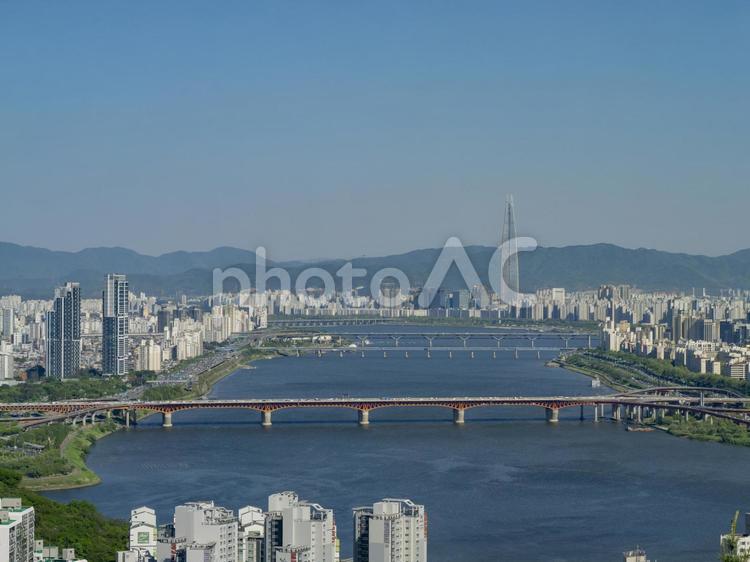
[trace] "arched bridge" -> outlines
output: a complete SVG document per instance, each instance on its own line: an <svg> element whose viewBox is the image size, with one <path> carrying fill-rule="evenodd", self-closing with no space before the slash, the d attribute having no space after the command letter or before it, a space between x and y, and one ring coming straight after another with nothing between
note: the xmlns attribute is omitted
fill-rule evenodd
<svg viewBox="0 0 750 562"><path fill-rule="evenodd" d="M545 409L548 422L558 422L559 410L579 406L583 420L585 408L592 408L595 421L604 416L604 407L609 405L612 419L618 420L629 419L639 422L645 417L662 415L668 412L687 416L691 414L704 419L715 417L750 426L750 398L739 398L732 396L690 396L678 393L660 393L647 395L623 394L596 396L580 396L534 397L520 396L456 397L304 398L264 399L150 401L72 401L64 402L0 404L0 412L17 416L37 415L29 424L48 423L52 421L69 420L95 423L97 416L111 416L113 412L122 414L128 426L137 410L162 413L164 427L172 427L172 414L182 411L200 409L243 409L261 412L263 426L270 426L273 412L286 409L333 408L357 410L360 424L369 424L369 412L385 408L409 408L420 407L443 408L450 410L456 423L463 423L466 410L482 407L513 406L536 407Z"/></svg>

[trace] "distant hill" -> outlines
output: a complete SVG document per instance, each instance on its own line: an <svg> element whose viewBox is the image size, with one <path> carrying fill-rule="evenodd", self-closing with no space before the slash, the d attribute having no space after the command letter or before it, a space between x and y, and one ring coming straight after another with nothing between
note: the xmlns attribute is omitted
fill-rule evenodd
<svg viewBox="0 0 750 562"><path fill-rule="evenodd" d="M105 247L84 249L78 252L53 251L45 249L0 242L0 279L33 279L64 276L76 271L118 272L165 275L183 272L195 268L207 268L220 267L234 263L252 263L255 259L254 252L228 247L220 247L213 250L201 252L189 252L181 251L169 253L156 257L144 255L128 249L117 247Z"/></svg>
<svg viewBox="0 0 750 562"><path fill-rule="evenodd" d="M93 248L75 252L61 252L0 242L0 294L16 293L31 298L49 298L55 286L69 280L80 282L85 296L96 296L100 294L106 272L127 273L133 290L161 296L175 296L181 294L209 294L212 289L212 269L218 267L237 266L246 271L254 283L255 256L253 252L224 246L207 252L175 252L153 257L122 248ZM681 254L645 249L626 249L609 243L555 248L541 247L534 251L519 254L521 284L524 291L532 291L542 287L564 287L570 290L594 288L604 283L627 283L646 290L689 290L694 287L714 290L729 288L750 288L750 250L743 250L730 255L715 257ZM384 267L399 268L408 276L413 287L425 282L441 249L423 249L390 256L354 258L353 267L368 269L368 276L355 280L355 285L368 287L372 274ZM267 263L269 268L277 265L287 268L293 280L306 267L320 267L333 275L347 260L323 260L314 262ZM469 246L466 251L483 281L487 284L487 267L495 247ZM454 267L444 282L445 288L460 288L464 284Z"/></svg>

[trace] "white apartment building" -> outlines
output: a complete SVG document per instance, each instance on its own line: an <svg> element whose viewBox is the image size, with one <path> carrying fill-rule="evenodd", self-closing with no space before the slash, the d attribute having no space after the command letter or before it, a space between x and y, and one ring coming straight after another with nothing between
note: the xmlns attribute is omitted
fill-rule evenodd
<svg viewBox="0 0 750 562"><path fill-rule="evenodd" d="M20 498L2 498L0 502L0 562L33 562L35 543L34 539L35 525L34 507L23 507Z"/></svg>
<svg viewBox="0 0 750 562"><path fill-rule="evenodd" d="M296 493L287 491L269 496L268 508L265 524L265 562L338 562L340 548L333 511L316 504L300 501Z"/></svg>
<svg viewBox="0 0 750 562"><path fill-rule="evenodd" d="M213 562L236 562L237 558L238 536L238 522L232 511L216 505L212 502L193 502L175 507L174 520L175 537L185 539L187 544L186 549L188 561L201 559L200 554L211 554L207 559Z"/></svg>
<svg viewBox="0 0 750 562"><path fill-rule="evenodd" d="M6 342L0 341L0 385L4 382L14 380L15 373L13 351L12 346Z"/></svg>
<svg viewBox="0 0 750 562"><path fill-rule="evenodd" d="M163 357L162 347L152 340L145 341L143 339L135 349L135 359L134 363L136 371L147 371L160 372L162 367Z"/></svg>
<svg viewBox="0 0 750 562"><path fill-rule="evenodd" d="M262 562L262 554L265 529L265 516L260 508L250 506L246 506L239 509L238 514L238 562Z"/></svg>
<svg viewBox="0 0 750 562"><path fill-rule="evenodd" d="M164 332L169 346L174 346L174 358L179 361L193 358L203 354L204 332L203 325L191 319L182 320L176 319L171 322L170 327Z"/></svg>
<svg viewBox="0 0 750 562"><path fill-rule="evenodd" d="M409 499L385 499L369 507L355 508L354 513L354 562L427 562L427 520L424 506L415 504Z"/></svg>
<svg viewBox="0 0 750 562"><path fill-rule="evenodd" d="M147 554L155 557L156 554L158 530L155 510L144 506L131 510L129 540L129 547L131 551L135 551L142 555Z"/></svg>

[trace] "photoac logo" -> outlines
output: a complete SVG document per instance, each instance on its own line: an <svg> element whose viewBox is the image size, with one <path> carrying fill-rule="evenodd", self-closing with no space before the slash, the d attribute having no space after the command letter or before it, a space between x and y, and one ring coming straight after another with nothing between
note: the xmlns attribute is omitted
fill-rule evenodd
<svg viewBox="0 0 750 562"><path fill-rule="evenodd" d="M298 274L292 287L292 277L286 269L279 267L267 268L266 249L260 246L256 251L255 286L245 271L236 267L213 269L213 295L224 294L226 281L233 281L237 286L241 306L251 306L253 294L263 294L268 290L269 280L278 280L278 290L292 292L305 298L310 306L323 306L335 300L337 294L336 285L341 287L340 295L346 300L353 294L355 279L368 278L368 269L355 267L351 262L347 262L335 273L339 284L328 270L317 267L306 268ZM520 292L518 285L518 252L535 250L538 246L537 241L530 237L515 237L501 244L493 253L488 265L488 274L490 287L504 305L518 306L522 304L533 304L536 295ZM456 237L451 237L445 243L420 291L417 303L422 308L428 308L442 287L451 267L455 266L467 288L484 286L461 241ZM408 277L400 268L386 267L375 272L370 278L369 289L372 297L381 308L399 308L410 294L412 287ZM312 279L320 280L323 289L309 295L308 285Z"/></svg>

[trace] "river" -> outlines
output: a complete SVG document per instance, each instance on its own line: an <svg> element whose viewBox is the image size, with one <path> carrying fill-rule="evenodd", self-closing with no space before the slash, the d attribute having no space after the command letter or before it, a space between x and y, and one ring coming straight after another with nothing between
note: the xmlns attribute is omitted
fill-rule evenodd
<svg viewBox="0 0 750 562"><path fill-rule="evenodd" d="M264 507L268 494L287 489L335 510L343 556L351 556L351 508L387 497L406 497L425 505L429 516L429 559L433 562L620 562L622 550L643 546L653 561L704 562L717 559L718 540L736 509L750 509L747 481L750 449L680 439L658 432L636 434L610 422L580 421L578 408L562 411L560 424L549 424L539 408L487 408L467 411L465 427L454 425L447 409L382 409L370 413L370 427L358 427L355 411L281 411L273 414L273 428L261 428L256 411L192 411L176 413L172 429L163 429L156 415L129 430L116 433L94 445L87 462L103 479L97 487L48 493L57 500L86 499L110 516L127 518L131 508L145 504L157 509L161 521L167 522L176 503L207 498L234 509L247 504ZM425 353L390 353L386 359L379 353L283 358L257 362L255 369L242 369L218 383L211 393L214 398L367 396L586 395L609 392L607 388L592 389L589 377L547 366L533 354L477 353L473 359L467 352L433 352L429 359Z"/></svg>

